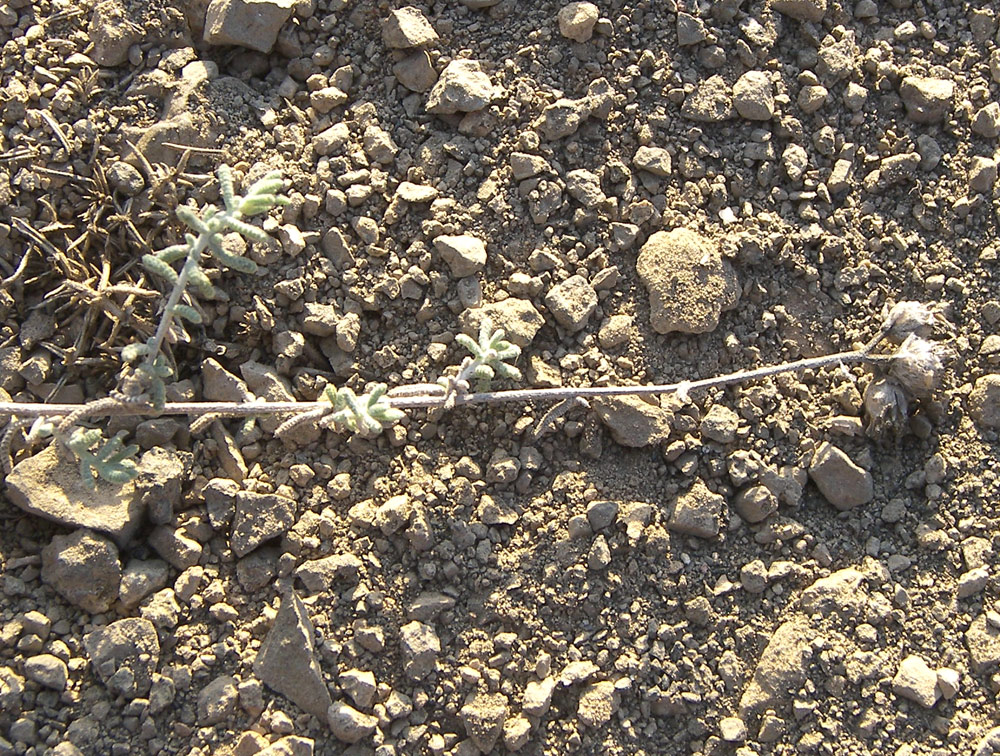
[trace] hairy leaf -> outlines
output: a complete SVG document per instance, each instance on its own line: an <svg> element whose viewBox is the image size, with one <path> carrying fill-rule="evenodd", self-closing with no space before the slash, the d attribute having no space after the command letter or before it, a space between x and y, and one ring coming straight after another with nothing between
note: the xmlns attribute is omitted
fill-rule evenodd
<svg viewBox="0 0 1000 756"><path fill-rule="evenodd" d="M236 203L233 182L232 171L228 165L222 163L217 170L217 175L219 182L220 192L227 210L232 211L236 209Z"/></svg>
<svg viewBox="0 0 1000 756"><path fill-rule="evenodd" d="M240 220L232 216L226 215L223 219L223 223L229 228L247 238L258 243L265 244L271 241L271 237L262 229L258 227Z"/></svg>
<svg viewBox="0 0 1000 756"><path fill-rule="evenodd" d="M180 205L176 210L176 214L179 219L191 228L201 234L210 234L211 230L202 219L196 213L194 209L185 205ZM208 211L205 215L210 217Z"/></svg>
<svg viewBox="0 0 1000 756"><path fill-rule="evenodd" d="M192 286L197 290L199 295L206 299L213 299L216 295L215 288L206 274L199 268L195 267L189 273L189 280Z"/></svg>
<svg viewBox="0 0 1000 756"><path fill-rule="evenodd" d="M178 282L178 276L177 272L159 257L151 254L147 254L142 256L142 263L146 270L164 279L173 286L176 286Z"/></svg>
<svg viewBox="0 0 1000 756"><path fill-rule="evenodd" d="M201 324L203 320L201 313L194 308L183 304L178 304L173 307L173 314L194 324Z"/></svg>
<svg viewBox="0 0 1000 756"><path fill-rule="evenodd" d="M154 255L168 265L186 257L191 248L191 244L178 244L170 246L159 251Z"/></svg>

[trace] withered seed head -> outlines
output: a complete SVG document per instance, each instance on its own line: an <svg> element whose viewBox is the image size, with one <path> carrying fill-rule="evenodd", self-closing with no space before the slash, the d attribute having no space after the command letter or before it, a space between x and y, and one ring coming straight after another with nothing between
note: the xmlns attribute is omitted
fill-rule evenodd
<svg viewBox="0 0 1000 756"><path fill-rule="evenodd" d="M871 381L866 389L863 400L867 420L866 429L869 435L877 438L891 432L900 431L908 416L908 402L903 388L892 377L882 377Z"/></svg>
<svg viewBox="0 0 1000 756"><path fill-rule="evenodd" d="M887 331L887 335L901 341L913 333L923 337L929 336L933 329L937 316L930 306L919 302L911 301L905 301L897 304L890 309L886 315L882 328Z"/></svg>
<svg viewBox="0 0 1000 756"><path fill-rule="evenodd" d="M936 343L928 341L911 332L904 341L892 359L890 373L915 397L928 397L939 385L944 369L942 350Z"/></svg>

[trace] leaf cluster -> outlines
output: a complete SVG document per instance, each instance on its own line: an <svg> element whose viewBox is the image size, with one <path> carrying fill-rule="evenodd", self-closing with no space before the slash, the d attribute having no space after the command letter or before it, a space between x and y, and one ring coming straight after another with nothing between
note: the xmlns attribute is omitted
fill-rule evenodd
<svg viewBox="0 0 1000 756"><path fill-rule="evenodd" d="M138 469L133 459L139 450L138 446L133 444L126 446L123 441L126 431L120 431L110 439L104 439L101 429L88 429L76 427L65 442L67 447L79 458L81 478L88 489L95 489L97 477L109 482L121 485L133 479L138 475Z"/></svg>
<svg viewBox="0 0 1000 756"><path fill-rule="evenodd" d="M460 377L465 380L474 379L476 391L488 391L494 378L505 378L517 381L521 379L521 371L511 363L519 357L521 352L520 348L504 338L506 334L503 329L493 330L493 324L489 318L484 317L480 324L478 342L465 334L458 334L455 340L472 354L471 359L467 358L460 372Z"/></svg>
<svg viewBox="0 0 1000 756"><path fill-rule="evenodd" d="M392 406L386 398L387 384L377 383L367 392L359 396L349 388L343 386L336 390L333 386L327 386L322 397L332 405L333 409L326 424L366 436L375 436L384 429L400 421L405 416L404 412Z"/></svg>
<svg viewBox="0 0 1000 756"><path fill-rule="evenodd" d="M224 211L209 205L200 213L188 206L179 206L176 212L179 219L196 233L185 234L185 243L170 246L154 254L144 255L143 263L147 270L176 286L182 281L171 265L184 258L190 265L186 278L204 298L212 298L215 289L201 268L201 253L205 248L221 265L251 275L258 268L251 259L230 253L223 246L223 233L233 230L249 240L264 244L272 240L264 230L242 219L263 213L276 206L286 205L291 201L279 193L284 183L279 171L270 172L251 186L243 197L235 193L231 168L223 164L217 171L221 195L225 206ZM173 313L192 322L201 323L200 313L187 306L175 305Z"/></svg>
<svg viewBox="0 0 1000 756"><path fill-rule="evenodd" d="M166 387L165 380L172 376L173 371L164 355L159 353L152 354L153 340L151 339L146 342L128 345L123 349L121 354L123 362L128 365L135 376L139 381L143 390L148 392L153 409L162 410L166 401Z"/></svg>

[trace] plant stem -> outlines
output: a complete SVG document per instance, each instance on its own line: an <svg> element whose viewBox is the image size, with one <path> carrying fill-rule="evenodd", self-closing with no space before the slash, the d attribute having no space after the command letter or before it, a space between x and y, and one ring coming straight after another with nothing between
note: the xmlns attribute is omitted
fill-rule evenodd
<svg viewBox="0 0 1000 756"><path fill-rule="evenodd" d="M621 386L569 387L509 390L459 394L454 397L456 405L510 402L557 401L579 397L584 398L668 394L729 385L761 379L781 374L833 366L881 362L892 357L873 354L866 348L859 349L748 370L744 370L704 379L667 384ZM158 414L199 416L210 413L234 417L271 414L312 412L330 407L328 402L190 402L186 403L167 403ZM86 404L41 404L9 402L0 404L0 415L31 417L64 415L86 409ZM443 407L447 398L443 393L420 395L388 395L385 400L398 409ZM150 414L148 407L123 403L115 407L104 405L95 408L92 416L121 416Z"/></svg>
<svg viewBox="0 0 1000 756"><path fill-rule="evenodd" d="M187 257L164 307L164 313L159 323L148 352L144 361L145 366L151 368L155 359L159 354L173 320L174 313L173 309L178 304L186 289L188 280L192 271L199 266L202 254L209 242L209 234L201 233L189 251Z"/></svg>

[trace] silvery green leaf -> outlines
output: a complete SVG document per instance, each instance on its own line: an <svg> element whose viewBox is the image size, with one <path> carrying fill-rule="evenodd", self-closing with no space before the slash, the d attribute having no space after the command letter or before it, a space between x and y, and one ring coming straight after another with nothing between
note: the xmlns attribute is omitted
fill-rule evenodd
<svg viewBox="0 0 1000 756"><path fill-rule="evenodd" d="M227 209L231 211L235 209L236 205L232 173L231 169L228 165L222 164L217 168L217 176L219 181L220 193Z"/></svg>
<svg viewBox="0 0 1000 756"><path fill-rule="evenodd" d="M150 272L166 280L170 285L175 286L178 282L178 276L177 272L159 257L151 254L145 254L141 259L144 268Z"/></svg>
<svg viewBox="0 0 1000 756"><path fill-rule="evenodd" d="M201 324L203 320L201 313L194 308L183 304L178 304L173 307L173 314L195 324Z"/></svg>

